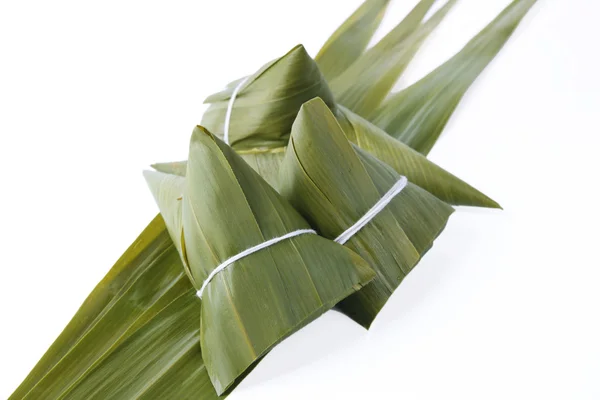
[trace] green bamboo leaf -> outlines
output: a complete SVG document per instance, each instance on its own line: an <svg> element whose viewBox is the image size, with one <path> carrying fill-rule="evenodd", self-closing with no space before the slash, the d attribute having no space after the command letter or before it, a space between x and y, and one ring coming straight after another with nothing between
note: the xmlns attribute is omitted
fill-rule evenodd
<svg viewBox="0 0 600 400"><path fill-rule="evenodd" d="M424 156L391 136L373 124L342 106L338 106L336 116L349 141L373 155L393 168L400 174L405 176L413 183L433 194L440 199L450 204L494 208L501 208L498 203L460 179L429 160Z"/></svg>
<svg viewBox="0 0 600 400"><path fill-rule="evenodd" d="M436 0L421 0L405 19L372 48L368 50L342 74L329 83L338 103L343 105L360 115L367 117L376 109L390 92L398 78L406 68L424 41L439 24L457 1L451 0L446 4L424 23L421 22Z"/></svg>
<svg viewBox="0 0 600 400"><path fill-rule="evenodd" d="M245 162L249 165L272 187L276 188L279 180L279 172L278 168L283 158L285 147L277 147L279 148L267 149L239 150L238 153Z"/></svg>
<svg viewBox="0 0 600 400"><path fill-rule="evenodd" d="M363 217L393 186L406 180L390 167L366 152L350 144L334 116L321 99L314 99L303 105L293 126L291 140L281 167L280 191L324 237L334 240ZM360 291L343 300L338 305L339 309L360 324L368 328L376 316L403 279L432 245L454 210L448 205L409 181L396 196L366 225L352 236L344 245L361 255L377 273L376 279Z"/></svg>
<svg viewBox="0 0 600 400"><path fill-rule="evenodd" d="M183 270L178 254L167 232L162 217L158 216L149 225L88 297L71 321L24 381L9 399L95 399L118 398L161 398L158 394L168 391L166 377L173 388L173 393L188 393L180 398L217 399L217 394L210 384L199 349L197 317L199 302ZM191 348L186 352L181 350L180 344ZM190 344L189 337L194 337L194 345ZM163 347L172 342L173 346Z"/></svg>
<svg viewBox="0 0 600 400"><path fill-rule="evenodd" d="M156 163L151 165L151 167L158 171L165 173L184 177L186 172L187 166L187 160L182 161L178 161L165 163Z"/></svg>
<svg viewBox="0 0 600 400"><path fill-rule="evenodd" d="M271 148L273 149L266 148L242 150L236 152L268 183L273 187L277 187L279 175L277 167L281 161L285 147ZM185 177L187 166L187 160L173 162L151 164L156 171Z"/></svg>
<svg viewBox="0 0 600 400"><path fill-rule="evenodd" d="M167 228L175 246L181 258L183 267L191 282L194 282L193 277L186 259L183 238L182 211L182 199L185 193L186 187L185 177L179 175L149 171L145 171L144 176L149 187L158 205ZM181 165L187 165L187 162L182 162Z"/></svg>
<svg viewBox="0 0 600 400"><path fill-rule="evenodd" d="M340 105L332 104L329 91L320 73L315 73L316 64L303 49L296 47L281 59L293 58L297 61L292 64L304 66L296 70L297 76L289 79L304 85L303 89L296 86L288 86L289 95L282 90L271 103L266 98L262 98L262 103L255 107L246 103L247 113L243 115L243 107L237 112L237 99L234 105L231 121L232 133L236 139L232 146L273 188L278 186L278 172L293 121L301 106L297 101L307 93L324 92L328 97L324 101L337 117L349 140L379 158L410 179L414 183L446 202L455 205L464 205L484 207L500 207L497 203L463 181L439 167L405 145L391 137L379 128ZM277 80L287 75L289 60L272 62L266 67ZM159 170L168 173L183 174L185 162L155 164ZM213 113L207 120L215 127L222 130L225 113L223 110L218 117ZM264 74L257 73L254 83L269 86L270 79ZM231 93L222 92L211 97L215 102L217 98L228 99ZM241 92L253 96L253 88L249 86ZM248 148L243 143L260 143L258 147ZM261 129L256 129L255 118L261 119ZM276 135L268 133L272 128L282 130ZM264 120L256 115L269 115L271 120ZM273 123L276 128L269 127L269 121ZM272 109L265 112L270 103ZM299 98L296 93L304 93ZM256 114L249 112L255 110Z"/></svg>
<svg viewBox="0 0 600 400"><path fill-rule="evenodd" d="M183 181L159 175L146 176L169 225L169 233L161 216L155 218L88 297L69 324L9 399L20 399L191 398L203 400L218 398L200 351L198 318L206 319L202 304L195 294L195 289L183 271L193 278L192 269L181 261L187 254L184 237L175 235L183 224L183 199L187 191L179 192ZM315 97L322 97L335 115L348 139L392 166L396 172L409 176L411 181L453 204L497 206L493 201L390 137L383 131L333 101L333 96L317 66L300 45L284 56L267 64L246 81L235 104L231 121L233 148L274 187L278 184L279 168L285 153L292 125L302 104ZM382 126L403 120L414 121L405 130L419 136L435 135L436 128L440 131L462 94L503 44L534 0L516 1L458 55L430 75L428 84L420 82L381 107L375 117ZM334 56L345 42L359 44L348 59L363 51L378 24L387 1L367 0L366 4L327 43L318 61L324 65L337 62ZM216 145L230 164L240 185L258 191L248 190L253 212L263 215L272 211L259 208L265 197L260 190L270 191L263 181L259 186L246 184L254 179L248 168L232 166L244 163L229 153L226 146L215 139ZM243 79L238 79L205 101L212 104L202 122L221 135L225 111L232 92ZM359 149L354 149L380 195L386 188L385 176L394 176L391 170L382 175L377 167L379 161ZM187 162L154 165L156 169L170 175L186 176ZM420 242L415 234L413 243L419 254L426 250L428 240ZM369 274L364 266L355 274L366 282ZM438 103L429 101L429 94L443 98ZM254 363L231 385L229 391L247 373ZM347 256L357 264L358 255ZM431 144L420 147L426 152ZM367 321L362 317L354 316L358 321ZM431 126L425 123L432 115ZM221 317L214 311L211 318ZM404 232L410 238L411 229Z"/></svg>
<svg viewBox="0 0 600 400"><path fill-rule="evenodd" d="M68 392L61 395L60 399L96 399L101 400L110 398L129 399L156 399L166 392L170 398L218 399L203 365L198 338L197 318L199 305L193 289L189 288L157 314L153 323L144 325L99 363L92 374L88 374L74 387ZM123 375L129 375L136 378L123 380ZM121 370L121 374L114 373Z"/></svg>
<svg viewBox="0 0 600 400"><path fill-rule="evenodd" d="M346 68L359 58L367 47L373 35L380 24L387 8L389 4L389 0L366 0L328 39L320 50L315 59L321 71L327 80L330 81L346 70Z"/></svg>
<svg viewBox="0 0 600 400"><path fill-rule="evenodd" d="M237 150L245 149L281 147L287 143L291 126L301 105L305 102L317 96L321 97L332 107L334 103L333 97L318 67L302 45L298 45L281 58L268 63L248 79L239 90L231 114L229 143ZM207 98L205 102L211 104L202 117L202 125L219 137L223 137L225 119L228 103L236 85L231 83L226 89Z"/></svg>
<svg viewBox="0 0 600 400"><path fill-rule="evenodd" d="M336 106L335 115L349 141L386 163L400 174L404 175L413 183L433 194L441 200L450 204L494 208L501 208L498 203L459 178L430 161L424 156L391 136L373 124L342 106ZM279 169L284 157L285 146L268 150L260 149L240 151L240 156L273 187L279 187ZM158 164L169 166L174 163ZM180 162L182 166L186 163Z"/></svg>
<svg viewBox="0 0 600 400"><path fill-rule="evenodd" d="M150 255L156 255L155 249L162 251L167 248L170 241L161 217L157 216L117 262L111 270L96 287L81 306L76 315L77 318L73 318L26 378L12 395L11 399L21 399L37 385L41 379L59 363L72 348L94 325L107 308L118 299L125 285L136 278L143 271L147 268Z"/></svg>
<svg viewBox="0 0 600 400"><path fill-rule="evenodd" d="M218 394L222 394L277 343L327 310L371 280L375 274L358 255L335 243L313 234L305 234L288 239L239 259L214 276L203 292L200 317L200 339L203 359L210 379ZM186 186L181 202L182 233L178 235L176 226L168 228L177 235L173 239L182 242L183 258L189 266L194 286L198 289L216 267L231 257L270 239L280 237L293 231L311 228L306 221L230 147L216 138L202 127L197 127L192 136L185 180ZM174 213L178 192L168 183L162 185L169 193L158 193L157 202L167 216ZM146 176L161 176L151 182L161 182L182 177L167 178L162 172L152 172ZM170 195L170 201L163 200Z"/></svg>
<svg viewBox="0 0 600 400"><path fill-rule="evenodd" d="M375 112L368 118L387 132L426 156L437 141L444 127L463 96L473 82L498 53L528 11L534 4L536 0L515 0L493 21L474 38L456 55L415 84L393 95Z"/></svg>

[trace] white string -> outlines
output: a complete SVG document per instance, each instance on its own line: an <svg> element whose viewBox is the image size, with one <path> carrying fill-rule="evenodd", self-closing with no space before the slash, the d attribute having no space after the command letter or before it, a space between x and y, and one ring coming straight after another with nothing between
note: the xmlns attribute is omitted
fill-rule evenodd
<svg viewBox="0 0 600 400"><path fill-rule="evenodd" d="M246 83L250 76L248 76L241 80L235 88L229 100L226 112L225 120L224 125L224 142L229 145L229 128L232 111L233 105L238 94L242 86Z"/></svg>
<svg viewBox="0 0 600 400"><path fill-rule="evenodd" d="M242 252L226 260L216 267L208 276L203 283L202 287L197 292L197 297L202 298L202 294L206 287L214 277L214 276L233 263L249 255L287 239L304 234L317 234L313 229L301 229L289 233L282 236L271 239L245 250Z"/></svg>
<svg viewBox="0 0 600 400"><path fill-rule="evenodd" d="M361 229L367 224L387 206L395 196L399 194L406 186L408 182L406 176L402 176L379 201L369 210L353 225L337 237L334 241L340 244L344 244Z"/></svg>

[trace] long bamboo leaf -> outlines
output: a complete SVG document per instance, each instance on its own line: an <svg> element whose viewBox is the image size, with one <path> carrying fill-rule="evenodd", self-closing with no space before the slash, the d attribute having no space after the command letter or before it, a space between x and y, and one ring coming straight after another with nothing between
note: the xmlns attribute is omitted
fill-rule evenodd
<svg viewBox="0 0 600 400"><path fill-rule="evenodd" d="M495 208L501 208L498 203L479 191L437 165L421 154L395 139L373 124L342 106L338 106L336 116L349 141L368 152L392 167L400 174L406 176L410 181L433 194L441 200L453 205L462 205Z"/></svg>
<svg viewBox="0 0 600 400"><path fill-rule="evenodd" d="M183 270L178 252L170 239L161 215L153 220L89 296L66 328L15 392L9 399L67 399L154 398L167 390L166 376L175 393L189 393L184 398L194 397L202 400L217 399L217 394L211 385L201 384L209 381L199 349L197 320L199 303ZM190 351L175 351L177 345L157 351L169 342L190 345ZM174 330L174 320L181 327ZM189 343L188 337L194 337L193 345ZM187 304L194 304L193 310Z"/></svg>
<svg viewBox="0 0 600 400"><path fill-rule="evenodd" d="M185 272L194 279L189 265L179 260L187 252L180 236L173 245L162 218L155 218L89 296L71 321L10 399L93 398L197 398L201 400L218 398L200 353L198 318L202 307ZM424 188L453 203L492 206L497 204L411 150L351 111L335 103L324 77L301 46L297 46L286 57L269 62L246 82L235 105L232 121L233 145L243 158L272 185L278 184L278 170L285 151L292 125L301 104L315 97L322 97L334 113L348 139L390 164L397 172L405 174ZM535 0L516 0L456 56L414 86L394 96L373 114L379 126L399 126L393 133L427 154L456 105L471 83L496 54ZM369 0L331 37L318 57L330 80L351 62L343 60L358 60L380 22L387 1ZM165 212L171 235L179 231L177 219L181 209L177 196L179 181L162 177L155 184L155 195L170 212ZM241 79L230 83L225 90L207 98L212 104L205 121L216 126L215 132L222 133L226 104ZM155 166L171 175L186 176L187 162ZM343 59L340 50L352 42L357 46ZM364 154L360 157L368 171L371 155ZM391 69L402 72L401 62ZM170 342L169 349L160 347Z"/></svg>
<svg viewBox="0 0 600 400"><path fill-rule="evenodd" d="M340 75L350 65L359 58L367 47L374 33L379 26L389 3L389 0L366 0L331 36L325 43L316 56L315 60L326 79L330 81Z"/></svg>
<svg viewBox="0 0 600 400"><path fill-rule="evenodd" d="M530 8L535 4L536 0L515 0L457 54L418 82L392 96L376 111L370 116L371 120L391 135L423 154L427 155L438 139L447 122L465 93L474 81L499 52Z"/></svg>
<svg viewBox="0 0 600 400"><path fill-rule="evenodd" d="M155 316L153 323L144 325L100 362L91 373L86 375L70 390L59 397L61 399L89 399L100 400L113 398L128 399L150 398L154 399L161 398L159 394L167 392L171 398L203 398L217 399L216 394L205 371L198 341L198 331L197 320L199 304L190 287ZM123 379L123 375L135 377L135 379ZM175 397L177 392L183 397ZM115 374L120 370L122 374Z"/></svg>
<svg viewBox="0 0 600 400"><path fill-rule="evenodd" d="M368 50L342 74L330 82L330 86L338 103L343 105L358 114L368 118L372 112L376 109L390 92L398 78L408 65L424 41L439 24L457 1L451 0L425 22L421 22L436 0L422 0L417 5L407 16L404 20L372 48Z"/></svg>

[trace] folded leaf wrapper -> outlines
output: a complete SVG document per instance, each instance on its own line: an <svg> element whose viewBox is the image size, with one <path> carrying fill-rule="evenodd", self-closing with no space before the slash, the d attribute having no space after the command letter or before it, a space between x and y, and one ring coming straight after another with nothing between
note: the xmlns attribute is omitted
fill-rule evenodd
<svg viewBox="0 0 600 400"><path fill-rule="evenodd" d="M351 250L315 234L304 234L280 242L236 261L214 276L204 291L201 303L200 340L204 362L217 393L221 394L248 368L276 344L373 279L374 272L363 259ZM310 229L309 225L292 206L271 187L228 146L199 126L193 133L185 178L158 172L147 172L146 175L176 245L180 251L194 287L199 289L212 270L229 258L273 238L277 238L297 230Z"/></svg>
<svg viewBox="0 0 600 400"><path fill-rule="evenodd" d="M232 107L230 127L230 141L233 148L268 182L274 187L278 186L278 171L294 120L303 103L316 97L321 97L339 120L349 140L389 164L418 185L450 204L498 208L498 204L487 196L388 135L382 130L343 106L335 104L331 93L315 62L306 52L302 46L297 46L283 57L264 66L243 85ZM208 130L222 136L227 107L235 82L225 90L209 97L205 102L212 103L201 121ZM178 164L168 163L154 165L159 170L170 173L181 173L181 167L175 172L173 168Z"/></svg>
<svg viewBox="0 0 600 400"><path fill-rule="evenodd" d="M425 154L431 149L466 90L498 52L535 0L516 0L460 52L420 81L396 94L390 94L392 83L402 72L423 40L443 17L450 6L442 7L428 20L422 21L434 1L421 0L409 15L376 45L367 49L388 5L389 0L367 0L330 38L316 56L318 67L301 46L297 46L283 57L270 63L248 78L240 89L231 117L230 137L233 148L269 183L276 186L294 120L302 104L315 97L321 97L334 114L349 141L389 164L397 173L407 176L410 181L451 204L496 207L496 203L407 147ZM154 165L166 174L146 174L167 223L168 233L161 215L153 220L91 293L64 330L9 399L220 399L213 387L200 349L200 314L203 306L190 281L202 279L206 272L193 263L180 261L188 250L182 236L183 196L187 189L185 181L187 162ZM201 122L214 132L222 136L227 104L240 79L206 100L211 104ZM371 173L379 168L370 168L372 157L356 149L356 153L380 194L385 189ZM419 254L427 246L432 230L420 240L411 236L411 229L401 226ZM223 367L230 376L240 364L235 360ZM235 297L247 292L237 280ZM358 296L353 295L340 303L345 305ZM344 214L349 224L354 215ZM364 195L373 197L372 189ZM382 223L379 216L373 224ZM360 244L349 241L358 249ZM374 266L373 259L365 255Z"/></svg>
<svg viewBox="0 0 600 400"><path fill-rule="evenodd" d="M315 99L303 105L292 129L291 143L287 150L281 168L280 193L292 203L320 234L333 240L353 225L375 205L401 177L394 169L349 142L332 113L320 99ZM409 182L378 214L352 236L345 244L369 262L377 274L376 279L366 287L341 302L338 308L367 328L402 280L432 245L433 241L444 228L453 208L419 187Z"/></svg>
<svg viewBox="0 0 600 400"><path fill-rule="evenodd" d="M332 107L334 103L333 96L317 65L310 57L303 46L298 45L282 57L266 64L250 77L242 86L237 95L232 113L229 142L237 150L280 147L287 144L291 126L301 105L314 97L320 97ZM238 80L228 85L226 89L207 98L205 102L211 104L204 114L201 123L216 136L223 137L225 117L229 100L235 88L242 80Z"/></svg>
<svg viewBox="0 0 600 400"><path fill-rule="evenodd" d="M400 174L406 176L409 180L447 203L455 205L472 206L495 208L500 208L499 204L452 174L432 162L424 156L403 143L393 138L373 124L342 106L338 106L336 114L339 123L348 140L387 164Z"/></svg>

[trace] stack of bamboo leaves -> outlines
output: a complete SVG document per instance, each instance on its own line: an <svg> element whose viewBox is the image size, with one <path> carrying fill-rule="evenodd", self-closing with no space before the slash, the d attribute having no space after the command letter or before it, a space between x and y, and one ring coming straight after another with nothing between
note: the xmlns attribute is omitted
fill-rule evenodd
<svg viewBox="0 0 600 400"><path fill-rule="evenodd" d="M456 205L499 207L495 201L426 158L464 93L501 48L536 0L515 0L456 55L415 84L394 94L390 91L431 31L441 22L457 1L451 0L425 20L436 0L421 0L405 19L372 48L366 48L388 7L388 0L368 0L333 34L313 60L301 45L206 99L210 105L192 135L188 161L157 164L144 174L161 213L152 221L89 296L69 324L10 399L213 399L226 396L272 347L334 306L367 329L405 276L413 269L445 226Z"/></svg>

